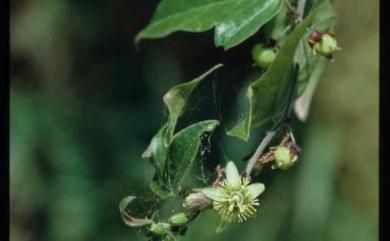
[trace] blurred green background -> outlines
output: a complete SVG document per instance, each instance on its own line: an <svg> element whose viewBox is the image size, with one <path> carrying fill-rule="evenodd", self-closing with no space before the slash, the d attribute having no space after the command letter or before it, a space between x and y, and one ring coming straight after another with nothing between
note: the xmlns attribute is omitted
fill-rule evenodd
<svg viewBox="0 0 390 241"><path fill-rule="evenodd" d="M241 75L248 72L251 45L255 39L226 53L213 47L211 32L199 34L177 33L165 39L143 42L137 52L133 42L134 35L146 25L158 1L150 0L77 1L73 0L13 0L11 4L11 133L10 161L11 183L11 241L72 241L145 240L137 231L124 225L118 210L118 202L126 195L145 192L153 172L152 167L140 157L151 138L165 120L161 96L173 85L194 78L216 63L223 61L230 72L218 74L211 84L218 89L212 92L216 108L206 115L220 117L231 105L229 96L242 85ZM378 239L378 186L379 28L379 1L365 0L335 0L334 4L338 15L336 27L337 38L342 50L336 53L336 61L328 66L315 94L310 115L307 123L294 122L299 142L304 151L298 166L287 172L273 172L262 179L268 188L261 200L262 206L257 217L243 224L233 225L220 235L213 232L218 219L213 211L205 212L192 224L182 241L251 240L369 241ZM247 144L224 135L222 129L220 137L219 151L243 165L238 159L253 149L260 139L256 138ZM194 105L194 116L206 109L207 101Z"/></svg>

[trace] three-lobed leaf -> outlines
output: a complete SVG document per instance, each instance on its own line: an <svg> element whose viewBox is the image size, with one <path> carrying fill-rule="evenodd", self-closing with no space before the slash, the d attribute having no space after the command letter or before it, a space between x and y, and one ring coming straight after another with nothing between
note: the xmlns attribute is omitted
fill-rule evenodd
<svg viewBox="0 0 390 241"><path fill-rule="evenodd" d="M202 32L215 27L215 46L224 46L224 49L229 49L239 44L254 34L266 23L279 12L282 6L282 0L162 0L157 8L153 17L149 25L136 36L136 43L142 39L159 38L164 37L176 31Z"/></svg>

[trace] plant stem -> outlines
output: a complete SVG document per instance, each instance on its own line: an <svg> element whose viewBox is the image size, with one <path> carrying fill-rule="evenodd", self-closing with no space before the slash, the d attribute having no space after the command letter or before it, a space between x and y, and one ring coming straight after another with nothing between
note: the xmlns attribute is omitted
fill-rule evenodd
<svg viewBox="0 0 390 241"><path fill-rule="evenodd" d="M255 152L249 160L245 170L245 175L249 178L252 170L257 161L267 146L274 136L276 132L277 131L269 131L262 141L258 147Z"/></svg>
<svg viewBox="0 0 390 241"><path fill-rule="evenodd" d="M299 0L297 6L297 12L299 15L299 21L302 21L303 19L304 10L305 8L306 0Z"/></svg>
<svg viewBox="0 0 390 241"><path fill-rule="evenodd" d="M284 1L286 5L289 10L289 11L294 12L295 12L295 10L293 6L291 4L289 0L284 0Z"/></svg>
<svg viewBox="0 0 390 241"><path fill-rule="evenodd" d="M302 22L303 20L304 11L306 2L306 0L299 0L297 4L297 10L298 18L298 22ZM294 56L294 61L295 63L299 63L299 61L301 58L303 54L303 43L300 41L298 44L295 57Z"/></svg>

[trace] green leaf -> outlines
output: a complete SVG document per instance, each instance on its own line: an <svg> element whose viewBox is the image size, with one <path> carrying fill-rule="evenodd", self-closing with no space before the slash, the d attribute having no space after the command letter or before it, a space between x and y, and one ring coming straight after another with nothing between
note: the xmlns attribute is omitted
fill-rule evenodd
<svg viewBox="0 0 390 241"><path fill-rule="evenodd" d="M280 11L282 4L282 0L162 0L157 8L153 17L148 26L137 35L135 41L138 42L142 39L151 38L159 38L164 37L176 31L202 32L215 27L215 46L222 46L226 49L232 48L245 40L258 31L260 27L266 23Z"/></svg>
<svg viewBox="0 0 390 241"><path fill-rule="evenodd" d="M325 68L326 64L326 59L322 58L316 65L313 72L312 73L308 82L308 84L303 93L296 101L294 105L294 109L297 116L299 120L304 121L306 121L308 116L311 102L312 98L313 98L314 92L319 82L321 76Z"/></svg>
<svg viewBox="0 0 390 241"><path fill-rule="evenodd" d="M136 198L136 196L127 196L120 201L119 205L119 209L123 220L125 224L131 227L139 227L147 225L151 223L151 222L149 219L145 218L136 218L131 215L127 213L126 209L130 203L134 201Z"/></svg>
<svg viewBox="0 0 390 241"><path fill-rule="evenodd" d="M168 109L169 115L167 125L167 134L166 132L168 142L170 141L173 135L178 118L183 114L188 98L196 86L207 76L216 70L222 67L222 64L218 64L209 70L200 76L196 78L191 81L178 85L172 88L165 94L163 98L164 102Z"/></svg>
<svg viewBox="0 0 390 241"><path fill-rule="evenodd" d="M164 124L157 133L152 139L149 145L142 155L143 158L148 158L152 164L156 169L156 179L162 179L163 172L167 159L168 149L172 139L177 122L179 118L183 113L188 99L192 92L195 88L204 78L217 69L221 68L224 65L218 64L200 76L188 82L180 84L172 88L164 95L163 99L169 113L167 123ZM156 185L152 185L152 190L157 190Z"/></svg>
<svg viewBox="0 0 390 241"><path fill-rule="evenodd" d="M187 101L192 92L196 87L204 78L217 69L224 65L218 64L205 73L189 82L178 85L172 88L164 95L163 99L169 113L167 122L162 126L158 132L152 139L149 145L142 155L143 158L148 158L156 170L156 172L150 185L151 190L157 195L163 198L170 196L176 189L178 184L184 175L191 167L191 165L196 156L200 145L201 137L205 132L212 132L219 123L217 120L212 120L200 122L183 129L175 135L174 134L177 122L180 116L184 113Z"/></svg>
<svg viewBox="0 0 390 241"><path fill-rule="evenodd" d="M294 56L299 42L309 26L310 26L315 16L316 11L314 11L301 23L295 29L289 36L280 50L271 66L268 69L258 80L250 84L247 91L247 95L249 103L247 111L243 115L243 119L234 127L228 132L228 135L235 136L247 141L250 135L250 130L260 126L266 122L278 116L284 107L282 102L285 98L291 77Z"/></svg>
<svg viewBox="0 0 390 241"><path fill-rule="evenodd" d="M214 130L220 123L216 120L208 120L200 122L187 127L176 134L167 149L168 153L165 160L165 165L161 176L157 170L150 187L152 191L159 196L163 198L167 197L176 191L184 176L192 167L192 165L199 151L201 145L201 141L204 134L213 132Z"/></svg>
<svg viewBox="0 0 390 241"><path fill-rule="evenodd" d="M120 201L119 205L119 209L121 213L125 211L129 203L130 203L137 198L135 197L137 196L128 196L124 198Z"/></svg>
<svg viewBox="0 0 390 241"><path fill-rule="evenodd" d="M215 128L219 125L219 121L215 120L206 120L192 125L182 130L175 135L170 146L169 145L168 162L165 169L166 173L166 179L164 184L169 186L173 190L175 190L188 170L192 167L193 162L197 156L201 143L202 137L205 133L209 133L213 132Z"/></svg>
<svg viewBox="0 0 390 241"><path fill-rule="evenodd" d="M160 129L157 134L153 137L150 144L143 154L142 157L144 158L148 158L153 157L151 160L152 165L156 168L157 175L160 176L162 175L162 172L165 166L166 159L167 155L167 150L168 146L166 143L165 138L167 130L167 124L164 124Z"/></svg>
<svg viewBox="0 0 390 241"><path fill-rule="evenodd" d="M167 188L163 183L162 180L162 176L157 175L157 173L156 173L151 183L150 184L150 188L152 191L154 193L163 199L169 197L172 193L172 191Z"/></svg>

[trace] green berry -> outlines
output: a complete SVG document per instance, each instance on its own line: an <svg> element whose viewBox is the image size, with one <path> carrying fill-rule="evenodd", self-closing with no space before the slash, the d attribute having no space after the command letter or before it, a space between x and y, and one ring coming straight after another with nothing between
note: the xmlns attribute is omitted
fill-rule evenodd
<svg viewBox="0 0 390 241"><path fill-rule="evenodd" d="M257 58L264 49L264 48L263 44L259 44L255 45L252 49L252 58L256 61Z"/></svg>
<svg viewBox="0 0 390 241"><path fill-rule="evenodd" d="M330 35L325 33L322 37L321 40L315 43L314 46L315 51L320 55L327 57L327 56L331 56L333 52L337 50L338 48L336 39Z"/></svg>
<svg viewBox="0 0 390 241"><path fill-rule="evenodd" d="M275 152L274 155L275 160L276 164L279 169L286 170L290 168L294 163L293 162L293 157L290 152L289 148L285 147L278 147Z"/></svg>
<svg viewBox="0 0 390 241"><path fill-rule="evenodd" d="M170 217L170 222L174 225L182 225L188 222L188 219L186 215L184 214L186 213L179 213L177 214L176 214Z"/></svg>
<svg viewBox="0 0 390 241"><path fill-rule="evenodd" d="M265 68L266 68L271 65L274 60L276 56L276 54L272 48L267 48L262 45L263 44L257 44L259 45L255 45L252 50L252 57L258 66Z"/></svg>

